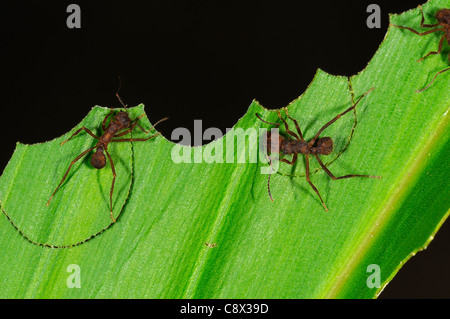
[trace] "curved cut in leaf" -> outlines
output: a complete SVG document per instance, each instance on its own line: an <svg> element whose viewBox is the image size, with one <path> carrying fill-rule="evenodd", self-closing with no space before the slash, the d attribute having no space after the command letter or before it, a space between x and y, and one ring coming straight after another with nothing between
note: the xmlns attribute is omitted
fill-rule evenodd
<svg viewBox="0 0 450 319"><path fill-rule="evenodd" d="M99 126L105 116L109 113L109 109L96 107L74 130L50 142L32 145L26 145L19 143L0 181L0 196L2 210L6 213L10 220L23 234L29 241L39 244L60 247L75 245L89 238L111 224L109 197L113 176L109 162L104 169L99 170L91 166L90 161L93 151L76 162L71 169L65 181L55 195L49 206L46 205L51 195L63 177L71 162L84 151L94 146L97 141L83 131L62 146L61 143L72 135L76 129L84 126L92 130L97 136L101 134ZM130 143L112 143L109 147L109 151L113 158L115 170L118 176L116 180L113 201L114 216L118 216L124 205L128 195L132 179L132 152ZM143 106L137 108L142 114Z"/></svg>
<svg viewBox="0 0 450 319"><path fill-rule="evenodd" d="M427 84L437 71L448 66L442 56L433 56L419 63L415 61L438 46L438 34L420 37L410 32L391 27L378 51L365 70L349 79L337 77L319 71L307 91L288 106L289 114L298 120L305 136L309 139L326 122L352 105L354 101L372 87L373 91L362 100L354 113L350 112L324 131L323 136L331 136L336 142L334 153L322 157L334 175L359 174L380 175L383 179L355 178L334 181L313 161L312 180L319 190L331 212L325 212L317 196L303 177L286 177L305 174L302 156L294 168L281 162L280 173L271 175L271 188L275 201L271 203L267 190L267 175L260 172L268 164L249 161L249 137L241 144L230 131L222 138L202 147L182 147L160 137L147 142L136 142L114 151L113 158L124 163L123 171L118 174L121 185L115 196L115 213L123 206L120 220L107 231L78 247L57 250L31 245L5 219L0 225L3 270L0 274L1 297L13 298L287 298L375 298L409 257L426 247L448 215L450 190L448 165L449 149L449 76L443 74L430 88L420 93L414 92ZM97 180L78 177L91 172L88 162L81 162L68 181L53 209L53 218L45 214L45 203L71 158L92 142L83 137L75 149L68 152L54 142L51 152L39 153L47 173L26 183L19 181L28 175L21 170L32 170L15 154L0 180L2 209L16 221L19 228L42 241L53 240L67 243L95 232L94 219L101 228L109 222L108 189L111 176L107 170ZM255 117L256 112L267 121L280 122L275 111L266 110L255 101L233 129L258 134L257 129L270 127ZM82 275L82 289L67 289L67 265L79 264ZM415 9L391 19L396 25L420 26L420 11ZM73 206L85 205L95 211L81 213L91 222L75 227L69 225ZM446 5L446 1L431 1L423 7L428 19L439 9ZM101 109L94 109L89 115L92 127L99 127L104 114ZM371 276L371 265L378 265L379 285ZM81 198L68 200L79 186ZM210 162L214 155L221 155L223 162ZM183 154L190 163L175 163ZM232 163L226 163L227 154ZM132 185L127 196L127 186Z"/></svg>
<svg viewBox="0 0 450 319"><path fill-rule="evenodd" d="M312 139L320 128L338 114L346 110L355 103L360 96L353 96L351 85L347 77L329 75L319 69L313 81L306 92L297 99L293 101L286 107L279 110L281 115L286 119L286 109L290 116L297 120L301 128L303 136L306 140ZM357 124L357 112L363 112L367 105L363 99L358 105L356 110L345 115L324 131L321 137L328 136L332 137L334 145L332 154L322 158L324 163L328 165L335 161L348 147ZM286 176L305 177L305 168L303 163L292 167L287 165L280 167L278 174ZM275 111L264 109L264 113L261 110L255 111L264 119L269 122L279 122L281 125L279 129L282 135L290 137ZM317 162L313 161L310 164L310 170L313 175L322 168ZM288 120L289 129L296 133L295 124ZM260 123L262 127L270 129L271 125ZM322 89L327 86L331 87L328 91Z"/></svg>

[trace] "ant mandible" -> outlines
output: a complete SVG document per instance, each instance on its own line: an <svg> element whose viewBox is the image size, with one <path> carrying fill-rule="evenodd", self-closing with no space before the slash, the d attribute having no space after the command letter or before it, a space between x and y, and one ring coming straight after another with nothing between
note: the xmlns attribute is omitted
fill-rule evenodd
<svg viewBox="0 0 450 319"><path fill-rule="evenodd" d="M421 61L433 54L440 54L442 51L444 41L446 38L448 43L450 46L450 9L442 9L436 12L435 17L438 23L434 24L424 24L425 19L422 8L419 4L419 6L422 16L421 24L420 25L421 27L434 28L434 29L421 33L409 27L394 25L392 23L392 26L399 28L408 30L420 36L427 35L435 32L444 31L439 43L438 51L431 51L423 57L418 60L417 62ZM450 66L440 71L436 74L432 80L428 85L421 89L415 92L420 92L430 87L438 75L450 70ZM450 52L448 58L450 63Z"/></svg>
<svg viewBox="0 0 450 319"><path fill-rule="evenodd" d="M110 214L113 224L116 220L113 215L113 211L112 200L116 176L116 174L113 161L108 151L108 144L115 142L125 142L146 141L159 135L161 133L159 132L147 138L135 138L119 139L117 138L125 135L133 131L136 126L142 131L147 134L159 123L168 119L167 117L160 120L148 131L142 128L137 122L146 114L141 115L134 120L131 120L127 112L127 106L125 105L117 92L116 96L126 111L120 111L115 115L112 118L108 126L106 126L107 121L112 115L115 109L111 109L109 113L104 117L102 124L103 135L99 137L92 133L92 131L85 127L82 127L73 133L71 137L61 143L63 145L83 130L98 141L96 145L84 151L72 161L58 186L53 193L47 203L47 207L54 196L65 180L73 165L84 156L91 151L96 149L95 153L92 155L90 163L94 168L101 169L106 166L106 161L105 152L110 163L113 176L112 184L110 192Z"/></svg>
<svg viewBox="0 0 450 319"><path fill-rule="evenodd" d="M287 133L295 139L288 139L278 134L273 136L269 130L266 135L266 146L267 154L271 166L272 162L269 152L271 148L271 141L275 141L274 150L284 155L293 154L292 161L280 157L279 160L290 165L294 165L297 161L298 155L300 153L305 155L305 161L306 179L312 188L317 194L323 206L327 212L329 211L318 190L310 179L309 159L309 155L314 156L320 165L329 176L334 180L356 177L365 177L381 179L379 176L365 175L357 175L353 174L338 177L334 176L331 172L321 160L319 155L329 155L333 149L333 140L329 137L319 137L322 132L342 116L355 108L361 99L374 89L372 88L359 98L355 104L343 112L339 114L323 126L312 139L308 143L304 139L301 130L297 121L289 115L287 109L285 109L286 115L295 125L298 135L289 129L288 123L282 117L279 111L277 111L278 116L284 124ZM279 127L281 123L273 123L265 121L256 113L256 117L263 122L269 124ZM267 185L270 199L274 201L270 190L270 180L271 174L269 174Z"/></svg>

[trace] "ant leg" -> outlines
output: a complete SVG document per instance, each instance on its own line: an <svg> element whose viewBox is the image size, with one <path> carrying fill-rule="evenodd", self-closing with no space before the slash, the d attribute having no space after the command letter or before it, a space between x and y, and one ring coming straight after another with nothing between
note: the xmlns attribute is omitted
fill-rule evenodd
<svg viewBox="0 0 450 319"><path fill-rule="evenodd" d="M401 29L405 29L410 31L420 36L428 35L428 34L439 31L443 31L446 29L442 28L437 28L423 32L424 33L421 33L409 27L394 25L395 24L390 24L393 26ZM438 24L436 25L432 25L435 26L440 25Z"/></svg>
<svg viewBox="0 0 450 319"><path fill-rule="evenodd" d="M147 138L138 138L120 139L112 139L111 142L129 142L142 141L146 141L155 137L161 134L160 132L157 133Z"/></svg>
<svg viewBox="0 0 450 319"><path fill-rule="evenodd" d="M440 54L442 50L443 44L446 37L446 35L444 34L441 39L439 44L438 51L431 51L426 55L420 59L416 61L419 62L423 60L429 56L433 54Z"/></svg>
<svg viewBox="0 0 450 319"><path fill-rule="evenodd" d="M270 188L270 182L271 174L269 174L267 183L269 196L271 201L273 202L274 200L271 193Z"/></svg>
<svg viewBox="0 0 450 319"><path fill-rule="evenodd" d="M283 158L280 158L279 160L290 165L294 165L297 161L298 153L294 153L293 156L292 160L290 161Z"/></svg>
<svg viewBox="0 0 450 319"><path fill-rule="evenodd" d="M109 114L106 115L102 123L102 130L105 131L106 127L106 122L109 117L110 117L114 110L112 109L111 109Z"/></svg>
<svg viewBox="0 0 450 319"><path fill-rule="evenodd" d="M135 127L136 126L138 126L142 132L147 133L149 133L149 131L147 131L138 124L138 122L141 118L145 116L145 114L143 114L141 115L132 122L131 129ZM164 120L168 119L169 118L165 118L161 120L156 123L155 125L159 123Z"/></svg>
<svg viewBox="0 0 450 319"><path fill-rule="evenodd" d="M311 143L311 145L313 145L315 141L323 131L324 130L342 116L349 112L350 111L356 108L357 105L363 97L364 97L375 88L372 88L366 92L359 98L355 104L343 112L339 114L334 118L322 127L315 136L309 143Z"/></svg>
<svg viewBox="0 0 450 319"><path fill-rule="evenodd" d="M124 142L141 141L145 141L153 138L161 134L161 132L159 132L147 138L139 138L121 139L113 139L112 142ZM151 127L150 131L158 124L166 120L168 120L168 117L167 117L160 120ZM118 137L127 133L128 130L126 131L114 136L114 137Z"/></svg>
<svg viewBox="0 0 450 319"><path fill-rule="evenodd" d="M70 170L75 163L76 162L89 152L96 148L97 146L97 145L88 149L82 153L76 158L73 160L72 161L63 177L61 181L49 199L47 203L47 205L48 207L53 197L62 184L66 178Z"/></svg>
<svg viewBox="0 0 450 319"><path fill-rule="evenodd" d="M270 186L271 173L269 173L268 176L267 186L270 199L273 202L274 201L271 193ZM270 164L271 169L272 171L272 160L270 156L268 155L267 154L267 158Z"/></svg>
<svg viewBox="0 0 450 319"><path fill-rule="evenodd" d="M315 155L316 158L320 165L330 177L334 180L349 178L356 177L364 177L380 179L382 178L380 176L362 175L356 175L354 174L337 177L334 176L323 163L320 159L318 155Z"/></svg>
<svg viewBox="0 0 450 319"><path fill-rule="evenodd" d="M299 140L299 139L298 135L293 132L289 130L289 127L287 123L282 117L278 109L277 112L278 116L284 124L286 131L286 132L298 140Z"/></svg>
<svg viewBox="0 0 450 319"><path fill-rule="evenodd" d="M270 199L272 202L274 201L270 190L270 182L271 174L269 174L267 183L268 191Z"/></svg>
<svg viewBox="0 0 450 319"><path fill-rule="evenodd" d="M110 163L113 175L113 179L111 188L110 193L110 215L113 223L117 222L113 215L113 211L112 200L114 187L116 176L116 174L113 162L111 157L108 151L105 148L105 151Z"/></svg>
<svg viewBox="0 0 450 319"><path fill-rule="evenodd" d="M304 139L300 128L298 123L296 119L292 118L288 113L288 111L286 107L285 112L286 114L289 119L293 121L296 127L296 128L301 140L304 141Z"/></svg>
<svg viewBox="0 0 450 319"><path fill-rule="evenodd" d="M324 208L327 212L329 211L320 194L318 190L311 181L310 179L309 168L309 155L307 154L305 154L306 172L306 178L310 185L317 194Z"/></svg>
<svg viewBox="0 0 450 319"><path fill-rule="evenodd" d="M293 165L296 163L298 154L296 153L295 152L291 161L289 161L285 159L280 158L279 161L281 161L288 164ZM270 189L270 184L271 172L268 177L268 183L267 181L268 189L269 196L272 202L273 200L274 202ZM270 164L271 167L272 165L272 157L271 157L268 155L266 155L268 160Z"/></svg>
<svg viewBox="0 0 450 319"><path fill-rule="evenodd" d="M71 137L70 137L66 140L61 143L60 145L62 145L69 141L71 139L78 134L83 130L93 137L93 138L98 139L99 139L99 137L92 133L90 130L85 127L81 127L81 128L74 132Z"/></svg>
<svg viewBox="0 0 450 319"><path fill-rule="evenodd" d="M444 69L438 72L434 77L430 83L425 87L421 89L416 91L418 93L423 91L432 85L432 84L439 74L443 73L450 70L450 68L445 68L447 69Z"/></svg>
<svg viewBox="0 0 450 319"><path fill-rule="evenodd" d="M118 134L114 135L114 137L119 137L125 135L129 133L133 130L135 126L137 126L145 133L149 133L149 131L147 131L144 129L136 122L140 121L138 120L145 116L145 114L143 114L137 118L133 121L131 122L131 126L126 130ZM159 123L158 121L157 124Z"/></svg>
<svg viewBox="0 0 450 319"><path fill-rule="evenodd" d="M422 18L420 26L423 27L434 27L439 26L439 23L430 25L431 24L424 24L425 19L424 14L422 8L422 7L420 4L419 7L421 12Z"/></svg>

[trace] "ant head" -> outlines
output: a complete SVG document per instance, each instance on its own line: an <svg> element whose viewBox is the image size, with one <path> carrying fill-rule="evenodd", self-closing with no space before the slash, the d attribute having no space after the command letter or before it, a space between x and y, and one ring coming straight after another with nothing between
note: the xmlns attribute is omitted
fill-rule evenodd
<svg viewBox="0 0 450 319"><path fill-rule="evenodd" d="M436 19L441 23L445 24L450 25L450 9L442 9L436 12Z"/></svg>
<svg viewBox="0 0 450 319"><path fill-rule="evenodd" d="M123 128L129 127L131 123L131 120L128 115L126 111L127 109L127 105L123 103L123 102L118 92L116 92L116 96L122 105L125 109L125 111L119 111L115 116L116 121L117 121L121 124ZM119 90L120 88L120 82L119 83ZM120 77L119 76L119 81L120 81Z"/></svg>
<svg viewBox="0 0 450 319"><path fill-rule="evenodd" d="M131 120L128 115L127 112L123 111L119 111L115 116L116 121L117 121L125 128L130 126Z"/></svg>
<svg viewBox="0 0 450 319"><path fill-rule="evenodd" d="M105 167L106 163L106 158L103 152L103 148L99 147L96 152L95 152L91 158L91 162L90 160L92 166L98 169Z"/></svg>
<svg viewBox="0 0 450 319"><path fill-rule="evenodd" d="M314 154L329 155L333 150L333 142L331 138L329 137L324 137L317 140L314 145L311 149L312 153Z"/></svg>

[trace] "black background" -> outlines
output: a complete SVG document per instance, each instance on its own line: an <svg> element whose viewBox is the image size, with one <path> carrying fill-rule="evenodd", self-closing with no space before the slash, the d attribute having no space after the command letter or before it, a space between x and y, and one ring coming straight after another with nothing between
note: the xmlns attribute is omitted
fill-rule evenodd
<svg viewBox="0 0 450 319"><path fill-rule="evenodd" d="M69 131L81 121L95 104L107 107L121 107L115 96L118 85L118 75L122 78L121 95L127 105L145 104L149 119L153 123L167 115L171 118L157 128L169 139L173 129L180 127L193 128L193 119L203 119L203 128L216 127L224 132L243 116L254 97L267 108L277 108L285 106L304 92L319 67L330 74L350 76L364 69L385 36L388 25L388 13L399 13L416 7L422 1L312 1L308 3L304 1L167 1L76 1L81 8L81 29L69 29L66 25L68 1L18 1L1 4L1 59L3 83L1 87L2 120L0 170L4 169L14 150L16 142L33 143L48 141ZM450 227L447 221L426 251L419 254L407 263L382 293L381 298L450 298ZM372 2L382 7L382 29L369 29L366 25L367 7Z"/></svg>

